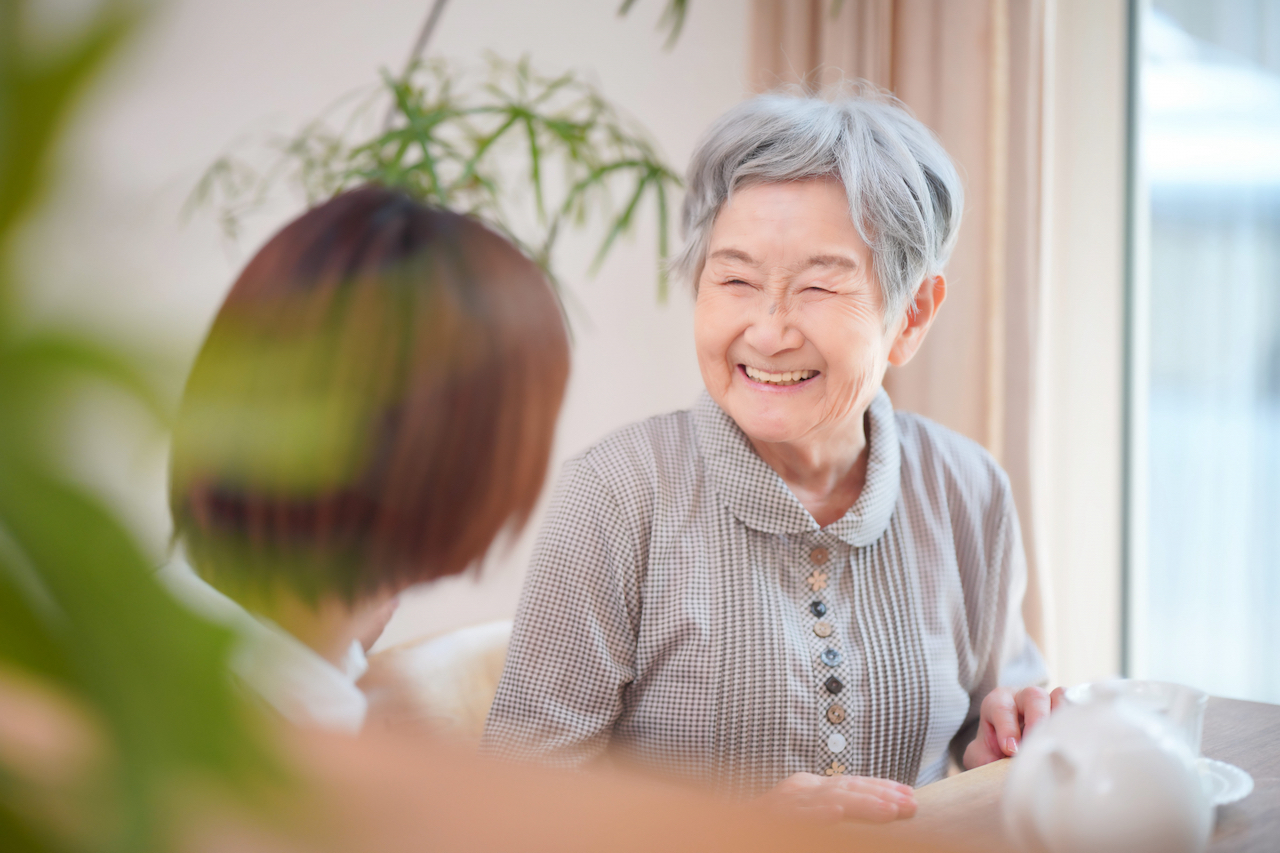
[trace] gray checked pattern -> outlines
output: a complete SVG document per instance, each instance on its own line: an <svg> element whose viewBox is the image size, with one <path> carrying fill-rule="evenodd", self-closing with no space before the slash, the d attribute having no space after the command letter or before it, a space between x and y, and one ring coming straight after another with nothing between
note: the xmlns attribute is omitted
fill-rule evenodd
<svg viewBox="0 0 1280 853"><path fill-rule="evenodd" d="M867 411L869 458L864 492L843 518L821 529L732 420L703 392L693 410L658 416L621 430L567 463L532 557L501 682L489 714L482 748L487 754L573 767L609 753L740 797L759 793L794 772L851 773L922 785L945 775L948 747L961 750L973 733L981 700L995 685L1021 686L1044 681L1044 665L1020 618L1027 571L1008 477L980 446L919 416L896 412L882 390Z"/></svg>

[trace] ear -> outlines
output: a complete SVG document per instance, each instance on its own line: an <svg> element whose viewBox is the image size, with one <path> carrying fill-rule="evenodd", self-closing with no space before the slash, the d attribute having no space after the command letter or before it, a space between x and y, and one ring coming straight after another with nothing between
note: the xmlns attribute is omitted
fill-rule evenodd
<svg viewBox="0 0 1280 853"><path fill-rule="evenodd" d="M896 325L897 331L888 356L889 362L896 366L902 366L908 363L922 343L946 296L946 282L942 275L927 278L920 284L912 301Z"/></svg>

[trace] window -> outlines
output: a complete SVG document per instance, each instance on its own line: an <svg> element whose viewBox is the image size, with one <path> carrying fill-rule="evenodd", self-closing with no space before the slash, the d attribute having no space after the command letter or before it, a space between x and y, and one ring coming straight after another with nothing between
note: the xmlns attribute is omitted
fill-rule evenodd
<svg viewBox="0 0 1280 853"><path fill-rule="evenodd" d="M1128 670L1131 675L1190 683L1216 694L1280 703L1280 0L1137 0L1138 48L1133 122L1132 291L1130 316Z"/></svg>

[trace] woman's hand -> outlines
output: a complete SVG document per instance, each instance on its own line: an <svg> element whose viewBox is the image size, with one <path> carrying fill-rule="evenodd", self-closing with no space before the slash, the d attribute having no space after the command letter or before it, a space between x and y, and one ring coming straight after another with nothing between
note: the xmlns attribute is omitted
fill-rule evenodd
<svg viewBox="0 0 1280 853"><path fill-rule="evenodd" d="M964 756L965 769L972 769L1016 754L1021 740L1025 733L1059 706L1064 696L1064 688L1058 687L1050 693L1039 687L1027 687L1016 693L1010 688L998 687L987 695L981 704L979 728L976 737L967 747Z"/></svg>
<svg viewBox="0 0 1280 853"><path fill-rule="evenodd" d="M899 783L876 778L844 775L827 777L803 772L790 775L758 800L768 808L786 814L827 821L851 820L882 823L915 815L916 807L913 788Z"/></svg>

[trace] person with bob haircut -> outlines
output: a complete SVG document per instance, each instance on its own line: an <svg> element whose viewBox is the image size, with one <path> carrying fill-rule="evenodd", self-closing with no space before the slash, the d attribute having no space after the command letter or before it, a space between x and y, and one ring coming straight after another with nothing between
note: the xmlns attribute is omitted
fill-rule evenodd
<svg viewBox="0 0 1280 853"><path fill-rule="evenodd" d="M922 417L895 410L881 384L888 366L906 364L921 345L946 296L945 267L962 221L963 191L956 169L937 139L894 98L866 88L834 100L769 93L741 103L715 122L692 155L683 210L684 247L674 266L695 295L694 343L705 389L693 408L627 426L567 463L535 549L482 748L491 755L573 766L609 755L783 808L864 820L891 820L915 813L913 788L945 776L949 755L969 768L1015 753L1023 733L1051 711L1044 664L1021 619L1027 568L1008 477L981 446Z"/></svg>
<svg viewBox="0 0 1280 853"><path fill-rule="evenodd" d="M170 496L175 535L195 573L171 564L164 576L194 605L234 624L246 637L231 665L244 683L286 718L298 724L354 732L362 726L368 705L355 683L364 668L364 649L382 631L398 594L411 585L462 572L478 562L498 534L525 524L542 486L569 367L568 339L558 301L539 268L502 237L469 217L421 205L396 191L368 185L342 194L308 211L278 232L250 261L224 300L189 375L173 434Z"/></svg>

